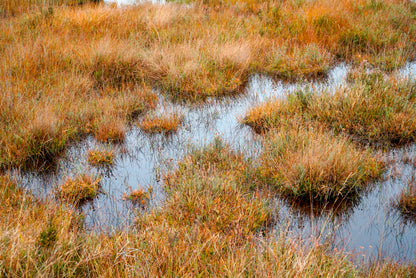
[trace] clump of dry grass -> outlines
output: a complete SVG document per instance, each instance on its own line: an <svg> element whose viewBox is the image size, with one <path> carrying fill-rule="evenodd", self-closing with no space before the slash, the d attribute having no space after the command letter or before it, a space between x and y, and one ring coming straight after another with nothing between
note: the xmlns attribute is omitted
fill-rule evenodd
<svg viewBox="0 0 416 278"><path fill-rule="evenodd" d="M147 115L142 119L138 125L144 131L150 133L163 133L167 134L169 133L176 132L182 122L182 115L174 113L171 114L157 115Z"/></svg>
<svg viewBox="0 0 416 278"><path fill-rule="evenodd" d="M142 189L139 189L131 191L129 194L125 193L123 199L131 201L134 204L138 204L142 206L144 206L149 200L151 196L153 189L152 187L149 187L146 191Z"/></svg>
<svg viewBox="0 0 416 278"><path fill-rule="evenodd" d="M87 174L83 174L72 178L67 177L59 187L57 194L58 197L66 201L78 204L86 201L94 199L101 191L101 184L100 186L101 179Z"/></svg>
<svg viewBox="0 0 416 278"><path fill-rule="evenodd" d="M412 218L416 218L416 182L414 177L413 175L411 179L408 184L408 185L399 196L397 205L404 215L409 216Z"/></svg>
<svg viewBox="0 0 416 278"><path fill-rule="evenodd" d="M270 73L278 77L291 80L293 79L308 78L318 78L326 75L333 63L334 59L331 54L325 49L314 44L310 44L301 47L297 47L292 50L288 50L284 45L281 49L273 49L273 52L267 54L268 63L265 72Z"/></svg>
<svg viewBox="0 0 416 278"><path fill-rule="evenodd" d="M268 132L269 130L282 128L299 124L299 123L303 122L302 106L303 107L302 101L304 94L300 91L293 95L289 95L287 99L280 100L272 99L271 100L257 105L249 109L241 122L249 126L258 133L263 134Z"/></svg>
<svg viewBox="0 0 416 278"><path fill-rule="evenodd" d="M306 91L300 91L284 100L275 100L252 108L243 121L261 133L272 128L279 128L288 124L292 121L302 121L306 124L317 122L332 130L336 133L342 133L350 135L359 142L368 143L376 145L402 145L416 140L416 125L415 86L413 82L407 81L385 80L379 75L370 74L358 79L351 86L337 91L332 95L325 92L318 94Z"/></svg>
<svg viewBox="0 0 416 278"><path fill-rule="evenodd" d="M114 150L105 150L95 149L93 150L89 150L87 155L87 159L89 164L95 166L112 165L114 161Z"/></svg>
<svg viewBox="0 0 416 278"><path fill-rule="evenodd" d="M124 140L126 132L126 128L125 124L121 118L113 115L105 115L97 120L95 123L95 128L94 135L96 139L102 142L120 142Z"/></svg>
<svg viewBox="0 0 416 278"><path fill-rule="evenodd" d="M280 131L268 133L263 153L261 157L260 173L284 195L298 199L302 199L322 201L346 199L351 196L355 196L371 181L381 176L384 167L382 162L371 154L369 150L360 150L348 140L317 129L299 127L290 129L284 129Z"/></svg>

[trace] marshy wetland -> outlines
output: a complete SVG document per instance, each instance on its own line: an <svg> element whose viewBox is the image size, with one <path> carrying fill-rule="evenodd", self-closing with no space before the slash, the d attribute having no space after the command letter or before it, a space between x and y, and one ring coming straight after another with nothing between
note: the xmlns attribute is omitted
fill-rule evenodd
<svg viewBox="0 0 416 278"><path fill-rule="evenodd" d="M410 1L388 0L330 1L256 1L242 0L135 3L131 2L53 1L4 1L0 11L0 90L0 144L1 277L94 276L270 276L411 277L416 275L416 85L414 60L416 52L416 5Z"/></svg>

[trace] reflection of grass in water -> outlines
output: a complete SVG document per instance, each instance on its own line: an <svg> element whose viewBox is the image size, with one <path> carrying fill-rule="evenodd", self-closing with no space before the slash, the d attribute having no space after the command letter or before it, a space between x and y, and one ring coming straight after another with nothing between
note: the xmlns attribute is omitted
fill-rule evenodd
<svg viewBox="0 0 416 278"><path fill-rule="evenodd" d="M325 216L330 217L334 216L342 218L343 220L348 218L349 215L353 212L355 207L361 203L362 197L361 195L351 196L341 197L341 196L337 199L329 201L320 201L315 199L303 200L297 200L289 197L279 196L281 198L285 201L286 205L296 212L306 217L311 217L309 216L318 217Z"/></svg>

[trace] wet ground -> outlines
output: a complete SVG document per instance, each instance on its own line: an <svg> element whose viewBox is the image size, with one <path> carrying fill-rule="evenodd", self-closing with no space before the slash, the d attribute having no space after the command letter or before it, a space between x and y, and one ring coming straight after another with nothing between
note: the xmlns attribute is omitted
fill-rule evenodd
<svg viewBox="0 0 416 278"><path fill-rule="evenodd" d="M271 80L268 76L255 75L250 78L244 94L237 97L220 100L213 99L203 106L192 106L171 103L160 94L160 99L156 113L178 112L184 116L183 124L176 133L166 136L160 134L150 135L143 132L136 126L132 126L123 144L116 146L117 152L116 161L112 167L99 169L89 166L87 162L87 151L103 145L90 137L70 148L54 167L43 173L34 172L22 173L17 171L13 174L20 179L22 186L30 190L36 195L45 198L54 198L55 187L66 177L85 172L101 174L104 193L90 203L85 204L82 208L87 228L96 231L108 231L128 227L140 209L123 200L123 194L139 188L147 189L151 185L153 191L149 209L160 206L165 197L161 178L165 172L171 171L184 156L194 148L199 148L214 141L218 137L230 144L234 149L242 151L255 158L262 148L261 140L249 127L240 125L239 121L250 107L274 97L282 98L296 90L307 87L317 91L326 90L330 92L346 85L348 66L341 64L330 71L326 80L294 84ZM411 163L416 157L416 146L411 146L384 154L389 165L383 180L370 186L368 192L363 193L361 199L337 209L329 208L313 208L309 205L303 208L280 200L275 200L281 208L276 229L277 234L283 229L295 237L306 239L317 236L322 240L329 240L334 245L356 253L358 258L385 256L401 260L416 260L416 225L402 217L393 204L397 196L416 172L415 163ZM416 74L416 63L408 65L396 74L404 78Z"/></svg>

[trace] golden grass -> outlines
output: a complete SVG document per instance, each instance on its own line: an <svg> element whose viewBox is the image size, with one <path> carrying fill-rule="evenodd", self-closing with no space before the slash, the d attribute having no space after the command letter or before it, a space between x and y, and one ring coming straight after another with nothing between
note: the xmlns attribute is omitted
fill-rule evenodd
<svg viewBox="0 0 416 278"><path fill-rule="evenodd" d="M260 172L263 177L284 195L298 199L322 201L335 200L342 200L357 196L360 191L371 181L380 177L384 169L382 162L373 156L369 150L363 150L359 149L347 139L339 137L315 128L295 127L291 129L283 129L277 132L273 131L267 134L264 151L261 157Z"/></svg>
<svg viewBox="0 0 416 278"><path fill-rule="evenodd" d="M29 160L44 160L53 156L84 134L93 134L101 141L122 140L129 122L156 104L156 97L147 86L156 86L176 100L199 101L209 97L237 93L253 72L263 72L289 79L299 79L322 76L339 59L355 63L367 63L390 71L415 57L415 5L407 1L326 0L304 1L204 0L187 7L175 3L162 6L140 5L125 10L101 5L76 7L54 6L31 9L27 2L6 0L1 3L0 36L0 166L20 165ZM310 248L290 240L284 233L277 237L260 235L272 220L268 192L258 178L256 168L239 153L232 152L217 141L213 146L195 152L180 163L178 170L166 178L167 200L160 209L137 217L137 228L110 234L92 234L80 229L79 217L66 206L39 201L21 191L9 177L0 176L0 277L52 277L75 276L97 277L220 276L309 277L313 276L370 277L415 276L414 266L380 262L368 267L355 267L341 251L330 251L317 242ZM306 122L319 122L337 132L352 134L364 141L402 143L414 141L414 90L406 86L363 84L333 96L314 97L299 94L275 109L277 102L270 104L269 113L256 112L266 118L253 120L260 129L291 125L299 120ZM360 158L367 157L369 162L375 163L366 151L359 153L348 141L320 133L310 135L311 150L304 162L320 170L315 160L331 161L353 175L358 172L339 157L349 149L349 157L368 171ZM64 181L61 196L71 196L69 200L91 198L97 193L99 181L87 175ZM314 154L313 149L325 151L324 143L332 147L333 160ZM327 176L311 170L314 181ZM366 175L356 174L357 183L364 183ZM343 175L334 175L337 181L351 181Z"/></svg>
<svg viewBox="0 0 416 278"><path fill-rule="evenodd" d="M341 251L330 251L324 244L295 241L283 234L262 236L257 233L269 220L270 211L259 190L252 191L250 163L239 154L231 152L223 146L217 144L204 150L196 152L182 162L178 170L168 178L169 195L164 206L159 210L140 216L137 221L138 229L133 228L108 234L90 233L79 228L79 217L67 207L58 206L52 202L36 201L21 190L7 177L0 177L0 256L1 260L0 275L7 277L55 277L72 276L105 277L213 276L218 277L230 276L235 277L245 276L266 277L409 277L415 274L414 265L379 261L370 265L355 266L349 260L349 256Z"/></svg>
<svg viewBox="0 0 416 278"><path fill-rule="evenodd" d="M191 224L196 221L202 227L216 233L223 233L237 241L246 237L264 227L270 219L270 212L265 201L257 196L248 193L252 183L252 171L250 164L244 160L242 154L233 153L219 142L215 145L211 146L204 150L196 152L182 162L177 171L166 178L166 190L170 196L164 210L168 217L178 223Z"/></svg>
<svg viewBox="0 0 416 278"><path fill-rule="evenodd" d="M416 124L415 87L414 82L393 80L385 81L382 76L369 74L362 76L354 81L355 83L348 87L337 91L332 96L326 92L318 94L307 91L299 91L283 100L276 100L256 106L249 111L243 121L258 132L263 132L269 129L290 125L290 122L319 123L337 133L345 133L360 142L378 145L401 145L416 141Z"/></svg>
<svg viewBox="0 0 416 278"><path fill-rule="evenodd" d="M53 13L53 7L57 5L66 5L71 6L84 4L89 3L98 3L102 0L3 0L0 4L0 18L5 17L11 16L15 16L20 14L38 9L44 9L42 12L46 14Z"/></svg>
<svg viewBox="0 0 416 278"><path fill-rule="evenodd" d="M44 160L54 156L66 147L71 141L75 140L84 134L94 134L99 141L120 141L124 139L127 124L130 119L155 106L156 96L147 89L126 90L122 92L107 91L105 96L96 95L91 97L85 94L85 90L92 90L88 83L84 83L86 79L80 79L82 83L78 93L72 96L72 89L55 96L44 96L33 104L29 104L30 95L22 97L18 100L10 94L0 102L1 119L0 124L1 143L0 150L0 165L23 164L29 160ZM75 80L66 80L72 82Z"/></svg>
<svg viewBox="0 0 416 278"><path fill-rule="evenodd" d="M151 196L152 190L153 190L152 187L149 187L147 191L143 190L144 189L139 189L131 191L129 194L125 193L123 199L126 200L130 201L134 204L137 204L141 206L145 206L148 202Z"/></svg>
<svg viewBox="0 0 416 278"><path fill-rule="evenodd" d="M147 115L142 119L138 125L144 131L148 133L163 133L167 134L169 133L176 132L180 125L181 125L183 116L173 113L172 114L154 115Z"/></svg>
<svg viewBox="0 0 416 278"><path fill-rule="evenodd" d="M94 199L101 192L101 188L100 181L101 183L101 178L94 177L88 174L84 174L71 178L67 177L59 187L57 192L57 196L61 199L69 202L77 204L81 203L85 201Z"/></svg>
<svg viewBox="0 0 416 278"><path fill-rule="evenodd" d="M82 224L77 214L68 208L64 208L52 202L43 202L26 193L17 186L16 182L5 176L0 176L0 253L0 259L2 263L0 266L0 276L5 277L16 277L49 276L53 275L52 266L53 264L56 272L60 270L56 266L60 266L63 270L63 262L67 262L67 269L75 266L78 247L77 234Z"/></svg>
<svg viewBox="0 0 416 278"><path fill-rule="evenodd" d="M87 158L89 164L95 166L112 165L114 161L114 150L105 150L96 149L88 151Z"/></svg>
<svg viewBox="0 0 416 278"><path fill-rule="evenodd" d="M158 87L175 99L199 101L209 97L236 93L242 88L251 73L264 72L285 78L296 79L323 76L337 59L360 63L364 61L382 68L392 69L415 57L415 6L411 2L390 0L376 1L342 1L321 0L317 1L287 1L283 3L271 1L209 1L186 7L176 4L154 6L149 4L123 9L100 5L73 7L54 5L46 12L32 11L0 20L0 165L19 164L31 159L41 160L54 155L82 134L93 133L100 141L123 140L127 121L132 115L154 106L154 95L146 88L146 84Z"/></svg>

